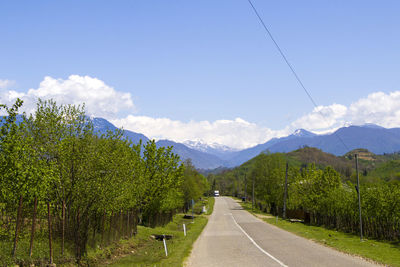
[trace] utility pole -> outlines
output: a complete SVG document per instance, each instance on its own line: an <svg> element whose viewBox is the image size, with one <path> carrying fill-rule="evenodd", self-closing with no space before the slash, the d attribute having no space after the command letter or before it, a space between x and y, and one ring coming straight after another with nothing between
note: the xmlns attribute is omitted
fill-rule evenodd
<svg viewBox="0 0 400 267"><path fill-rule="evenodd" d="M358 165L358 154L355 154L356 165L357 183L356 190L357 188L358 198L359 211L360 235L360 241L363 241L363 236L362 219L361 207L360 190L359 174Z"/></svg>
<svg viewBox="0 0 400 267"><path fill-rule="evenodd" d="M286 208L287 192L287 188L288 172L288 162L286 162L286 171L285 178L284 195L283 212L283 219L286 219Z"/></svg>
<svg viewBox="0 0 400 267"><path fill-rule="evenodd" d="M253 177L252 182L253 180L252 187L252 210L254 210L254 203L255 205L254 199L254 195L255 181L254 174Z"/></svg>
<svg viewBox="0 0 400 267"><path fill-rule="evenodd" d="M244 182L245 183L244 188L245 202L247 201L247 179L246 174L247 174L245 171Z"/></svg>

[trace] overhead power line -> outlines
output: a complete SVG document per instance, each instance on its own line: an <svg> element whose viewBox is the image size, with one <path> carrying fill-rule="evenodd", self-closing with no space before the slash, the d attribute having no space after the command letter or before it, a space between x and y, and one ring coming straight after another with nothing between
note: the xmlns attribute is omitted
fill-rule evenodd
<svg viewBox="0 0 400 267"><path fill-rule="evenodd" d="M280 54L291 71L297 81L312 103L318 112L328 125L329 125L326 118L325 117L321 110L318 110L318 106L307 89L306 88L299 76L296 72L294 68L285 55L270 31L264 22L256 8L253 4L251 0L247 0L250 5L255 13L264 29L274 44ZM336 136L346 149L348 151L350 150L349 149L342 139L341 140L340 136L335 133L333 134Z"/></svg>

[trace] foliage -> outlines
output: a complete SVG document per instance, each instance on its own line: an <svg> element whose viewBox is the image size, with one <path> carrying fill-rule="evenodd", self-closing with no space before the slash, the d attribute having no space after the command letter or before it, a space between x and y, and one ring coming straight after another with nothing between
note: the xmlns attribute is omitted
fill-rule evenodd
<svg viewBox="0 0 400 267"><path fill-rule="evenodd" d="M211 177L216 184L215 188L221 190L223 194L235 196L238 194L233 187L240 188L239 195L252 198L252 185L254 180L254 200L258 208L276 215L282 215L284 196L285 163L290 161L288 173L288 186L287 205L289 217L301 219L313 225L321 225L346 232L357 233L359 228L359 217L357 192L355 186L356 176L354 172L349 180L331 166L318 166L311 161L316 150L305 147L303 152L295 151L294 154L302 154L302 158L306 157L304 151L311 151L311 155L306 164L292 159L293 152L286 154L261 154L243 165L230 171ZM400 241L400 183L396 181L385 182L384 179L377 179L375 183L365 181L366 177L360 175L362 182L360 187L363 228L364 235L368 237L396 241ZM383 162L382 168L369 172L373 174L381 173L397 166L397 163L392 161L394 156L390 156L390 161ZM371 156L369 152L363 151L364 159ZM332 159L329 155L327 158Z"/></svg>
<svg viewBox="0 0 400 267"><path fill-rule="evenodd" d="M81 260L86 254L88 246L105 245L122 237L130 237L137 232L137 226L139 222L152 226L162 225L169 222L175 212L183 207L188 198L198 200L208 189L207 181L188 162L185 166L177 155L172 153L172 148L157 148L154 141L134 144L124 138L120 130L101 135L94 132L92 122L85 114L84 106L58 105L52 100L38 102L36 112L29 116L18 116L18 109L23 104L19 99L11 108L0 104L0 109L4 109L9 115L0 119L0 241L2 245L10 243L13 236L18 258L17 238L34 241L35 228L29 234L30 226L39 225L39 239L47 235L42 234L50 229L54 236L49 235L49 242L53 239L60 244L61 253L64 254L64 249L73 244L76 261L80 264ZM0 255L1 260L9 259L9 255ZM35 200L39 201L37 212L34 208ZM47 204L51 210L48 214ZM20 245L29 243L24 241Z"/></svg>
<svg viewBox="0 0 400 267"><path fill-rule="evenodd" d="M192 199L196 200L202 197L204 193L209 191L210 187L208 181L203 175L199 174L193 165L190 159L184 162L184 169L182 186L183 198L185 203L185 207L189 208Z"/></svg>

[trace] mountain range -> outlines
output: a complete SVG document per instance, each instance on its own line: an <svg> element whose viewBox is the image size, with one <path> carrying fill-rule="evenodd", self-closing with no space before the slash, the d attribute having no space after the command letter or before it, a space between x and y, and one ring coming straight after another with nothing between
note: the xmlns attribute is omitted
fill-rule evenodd
<svg viewBox="0 0 400 267"><path fill-rule="evenodd" d="M247 149L237 150L218 144L207 144L201 141L187 141L183 143L179 143L168 140L160 140L156 142L157 146L162 147L173 146L173 152L181 156L183 160L190 158L197 169L214 169L220 167L234 167L239 165L256 156L261 153L289 152L305 146L318 148L325 152L339 156L358 148L364 148L376 154L392 153L400 151L400 128L392 128L388 129L374 124L366 124L361 126L353 126L343 127L330 134L318 135L303 129L299 129L289 136L278 138L274 138L266 142ZM104 119L98 118L92 119L96 129L103 131L116 129L116 127ZM138 142L141 138L145 143L149 140L145 135L127 130L123 134L134 142Z"/></svg>
<svg viewBox="0 0 400 267"><path fill-rule="evenodd" d="M367 124L360 126L353 126L343 127L330 134L318 135L303 129L296 130L294 133L288 136L279 138L274 138L266 142L247 149L237 150L218 144L207 144L201 141L187 141L183 143L179 143L168 140L160 140L155 143L159 147L164 147L173 146L173 152L177 154L184 160L191 159L193 164L196 168L205 170L214 169L220 167L235 167L245 162L261 153L289 152L306 146L318 148L325 152L333 154L338 156L343 155L349 151L360 148L367 149L375 154L393 153L400 151L400 128L386 128L372 124ZM117 129L113 124L102 118L91 118L94 126L94 130L99 133L105 133L109 130L113 131ZM141 139L144 144L150 139L144 135L124 129L123 135L135 143L138 143Z"/></svg>

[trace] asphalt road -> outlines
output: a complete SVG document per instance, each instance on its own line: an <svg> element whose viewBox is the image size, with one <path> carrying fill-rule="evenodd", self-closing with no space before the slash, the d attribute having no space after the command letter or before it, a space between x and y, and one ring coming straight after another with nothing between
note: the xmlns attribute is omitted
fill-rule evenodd
<svg viewBox="0 0 400 267"><path fill-rule="evenodd" d="M191 254L185 265L190 267L215 266L243 266L247 267L254 266L373 266L379 266L359 258L348 255L326 247L283 230L262 221L241 208L241 206L232 199L227 197L217 197L216 200L213 213L210 217L209 221L203 232L195 243Z"/></svg>

